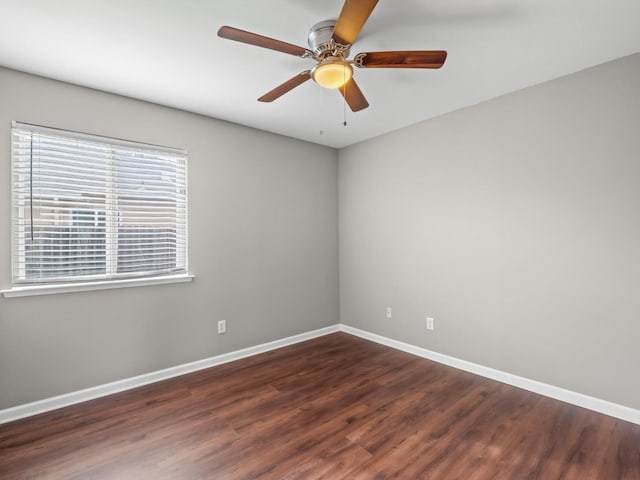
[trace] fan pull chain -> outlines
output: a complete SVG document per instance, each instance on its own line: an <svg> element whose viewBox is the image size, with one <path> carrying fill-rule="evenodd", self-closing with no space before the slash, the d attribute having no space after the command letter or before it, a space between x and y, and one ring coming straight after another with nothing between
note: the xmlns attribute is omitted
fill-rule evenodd
<svg viewBox="0 0 640 480"><path fill-rule="evenodd" d="M343 68L343 78L344 82L343 87L344 91L343 100L343 126L347 127L346 114L346 108L347 100L346 102L347 88L346 76L346 72Z"/></svg>
<svg viewBox="0 0 640 480"><path fill-rule="evenodd" d="M343 104L343 126L347 127L346 114L346 99ZM346 94L346 90L345 88L345 92Z"/></svg>

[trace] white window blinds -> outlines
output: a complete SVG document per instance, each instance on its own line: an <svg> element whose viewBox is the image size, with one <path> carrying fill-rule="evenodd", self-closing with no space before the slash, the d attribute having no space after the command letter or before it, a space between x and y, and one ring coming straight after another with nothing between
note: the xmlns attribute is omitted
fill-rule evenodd
<svg viewBox="0 0 640 480"><path fill-rule="evenodd" d="M74 281L115 279L187 272L187 157L185 151L23 124L15 123L12 132L12 260L14 284L70 282Z"/></svg>

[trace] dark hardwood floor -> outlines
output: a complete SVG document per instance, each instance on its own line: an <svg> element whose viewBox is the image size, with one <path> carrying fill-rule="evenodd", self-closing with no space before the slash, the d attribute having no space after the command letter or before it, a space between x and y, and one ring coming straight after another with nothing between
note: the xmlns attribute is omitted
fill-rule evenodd
<svg viewBox="0 0 640 480"><path fill-rule="evenodd" d="M463 372L345 334L337 333L261 355L0 426L0 479L72 478L77 479L381 479L389 478L442 480L523 479L640 480L640 427Z"/></svg>

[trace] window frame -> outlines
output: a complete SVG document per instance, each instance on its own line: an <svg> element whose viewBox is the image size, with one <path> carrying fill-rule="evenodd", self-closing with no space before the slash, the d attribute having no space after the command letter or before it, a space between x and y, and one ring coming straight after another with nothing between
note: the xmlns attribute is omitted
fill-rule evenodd
<svg viewBox="0 0 640 480"><path fill-rule="evenodd" d="M68 292L185 282L190 281L195 277L189 271L188 232L188 153L186 149L174 148L92 134L13 121L11 125L11 217L11 288L0 291L6 297ZM116 273L113 277L114 271L107 263L118 259L117 241L110 246L105 245L105 273L74 275L67 278L63 275L50 280L45 275L35 279L19 278L17 262L19 262L19 248L24 248L24 243L19 243L18 220L25 218L18 215L16 175L14 169L18 168L19 162L14 151L14 129L62 137L74 141L95 142L114 151L118 148L129 151L152 152L159 155L163 153L176 157L176 169L184 173L184 184L176 183L176 188L184 188L183 203L175 205L177 236L182 235L184 239L177 242L175 255L176 265L180 265L179 270L156 272L149 270L140 272ZM114 179L106 173L105 183L110 189L116 184L109 181ZM105 199L106 208L114 207L115 203ZM106 228L105 235L114 235L113 228ZM113 213L111 218L117 217L120 213ZM113 163L116 164L115 152Z"/></svg>

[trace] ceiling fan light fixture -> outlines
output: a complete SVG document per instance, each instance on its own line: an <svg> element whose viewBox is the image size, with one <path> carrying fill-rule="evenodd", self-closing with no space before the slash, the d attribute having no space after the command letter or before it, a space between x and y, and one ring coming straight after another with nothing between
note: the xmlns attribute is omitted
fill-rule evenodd
<svg viewBox="0 0 640 480"><path fill-rule="evenodd" d="M313 59L317 64L310 70L304 70L257 99L261 102L271 102L311 79L324 88L339 90L350 109L355 113L368 107L369 103L353 78L353 65L365 69L399 68L436 69L442 67L447 57L447 52L443 50L404 50L369 52L360 52L350 61L350 50L379 0L343 0L343 6L337 20L324 20L313 25L307 36L309 49L272 38L228 26L222 26L218 31L219 37L284 53L306 59Z"/></svg>
<svg viewBox="0 0 640 480"><path fill-rule="evenodd" d="M353 70L350 64L341 58L337 57L328 57L313 68L311 75L314 81L323 87L333 89L339 88L346 84L352 78Z"/></svg>

